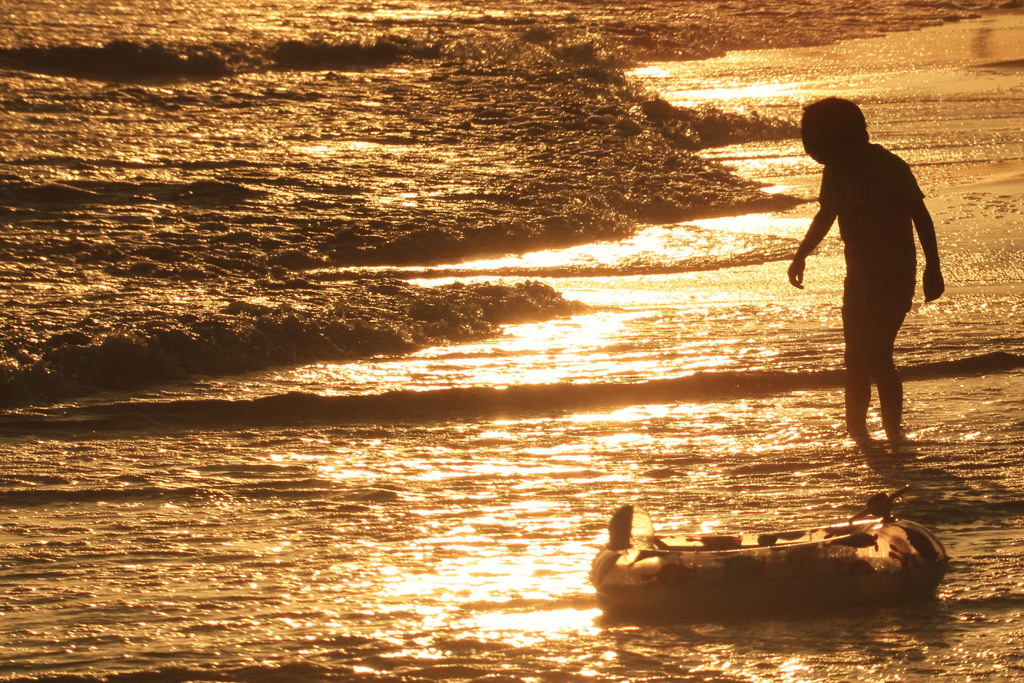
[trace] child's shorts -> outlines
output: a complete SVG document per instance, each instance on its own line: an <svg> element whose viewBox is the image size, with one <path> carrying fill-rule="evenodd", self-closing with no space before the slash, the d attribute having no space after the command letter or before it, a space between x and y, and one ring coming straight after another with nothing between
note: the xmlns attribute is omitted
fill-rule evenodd
<svg viewBox="0 0 1024 683"><path fill-rule="evenodd" d="M911 309L915 287L915 279L894 282L872 283L868 286L859 286L847 279L844 286L842 314L845 341L848 353L856 349L890 349L907 313Z"/></svg>

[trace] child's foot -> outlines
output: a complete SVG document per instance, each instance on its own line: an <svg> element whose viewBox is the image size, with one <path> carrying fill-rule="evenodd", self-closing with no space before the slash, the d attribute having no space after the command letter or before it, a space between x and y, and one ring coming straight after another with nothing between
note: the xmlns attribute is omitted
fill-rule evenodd
<svg viewBox="0 0 1024 683"><path fill-rule="evenodd" d="M885 432L888 440L891 444L899 444L906 443L908 440L905 433L900 426L893 428L885 428Z"/></svg>
<svg viewBox="0 0 1024 683"><path fill-rule="evenodd" d="M871 440L866 426L862 425L856 425L854 426L847 424L847 431L850 437L857 443L863 443Z"/></svg>

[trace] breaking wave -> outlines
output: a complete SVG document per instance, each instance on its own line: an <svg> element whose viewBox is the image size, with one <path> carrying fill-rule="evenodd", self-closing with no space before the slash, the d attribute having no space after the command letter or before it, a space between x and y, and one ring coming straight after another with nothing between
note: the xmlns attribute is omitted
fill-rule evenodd
<svg viewBox="0 0 1024 683"><path fill-rule="evenodd" d="M244 44L174 45L117 40L98 46L80 45L32 46L0 49L0 67L48 74L116 81L176 78L218 78L238 73L273 69L286 70L355 69L381 67L406 58L437 56L438 47L398 36L380 36L373 40L332 42L317 40L285 40L265 46L250 47Z"/></svg>
<svg viewBox="0 0 1024 683"><path fill-rule="evenodd" d="M404 353L432 344L475 340L495 334L498 324L534 320L579 310L580 305L566 300L549 286L532 281L509 286L483 283L424 288L392 280L364 280L332 293L332 302L313 308L283 304L275 306L238 301L205 318L183 313L175 318L156 316L111 331L95 326L59 332L43 341L14 337L0 339L0 394L7 405L87 395L102 391L130 389L162 382L246 372L280 365Z"/></svg>
<svg viewBox="0 0 1024 683"><path fill-rule="evenodd" d="M117 206L126 204L151 203L173 204L181 206L229 206L264 198L268 194L265 190L229 180L201 180L177 183L114 181L73 181L35 184L19 179L0 179L0 210L14 212L21 208L36 207L48 208L56 205L65 208L77 205L108 205Z"/></svg>

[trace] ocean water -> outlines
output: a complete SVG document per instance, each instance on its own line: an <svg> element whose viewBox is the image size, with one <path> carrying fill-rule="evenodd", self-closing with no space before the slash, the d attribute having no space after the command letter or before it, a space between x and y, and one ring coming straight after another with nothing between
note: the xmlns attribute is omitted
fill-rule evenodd
<svg viewBox="0 0 1024 683"><path fill-rule="evenodd" d="M814 35L814 5L5 5L2 55L3 385L8 395L0 424L0 681L1012 681L1024 678L1024 14L895 5L832 8L826 36ZM651 511L657 529L759 531L832 522L855 513L870 494L911 484L898 512L934 529L953 561L934 602L645 625L603 619L586 582L610 512L638 501ZM874 139L904 156L914 167L936 221L948 294L923 305L919 296L896 344L905 379L908 444L848 442L842 431L841 247L835 234L808 260L807 290L791 289L785 265L813 213L819 170L784 128L771 127L753 113L793 122L802 104L828 93L863 103ZM467 321L441 309L447 328L408 351L332 358L309 339L338 341L329 335L340 299L350 320L395 320L392 337L412 335L393 305L424 294L403 284L542 283L584 306L430 344ZM437 238L370 250L393 237L373 222L450 230L564 206L578 233L545 249L529 239L511 257ZM635 130L647 120L621 94L643 88L682 108L728 112L735 118L706 116L692 124L710 138L715 120L727 129L715 144ZM502 116L497 88L538 98L530 105L545 131L536 143L522 136L533 122ZM168 373L174 334L198 340L205 371ZM583 64L597 79L571 87L549 83L551 102L523 73L566 74ZM552 103L595 103L585 120L620 132L590 138ZM87 384L86 369L133 367L133 383ZM587 53L569 69L550 65L563 43ZM664 191L688 220L654 220ZM259 363L268 336L292 353ZM596 152L631 161L607 175ZM612 63L600 52L624 44L633 58ZM473 107L468 124L435 98ZM133 343L102 346L108 331Z"/></svg>

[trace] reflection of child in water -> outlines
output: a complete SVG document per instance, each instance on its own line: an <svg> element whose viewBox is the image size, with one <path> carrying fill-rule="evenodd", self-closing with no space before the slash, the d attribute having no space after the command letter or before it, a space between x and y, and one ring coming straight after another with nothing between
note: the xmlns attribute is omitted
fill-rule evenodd
<svg viewBox="0 0 1024 683"><path fill-rule="evenodd" d="M826 98L804 108L801 133L806 152L824 166L818 210L788 269L791 284L803 289L805 259L825 237L837 217L847 266L844 288L842 315L844 329L846 376L845 389L846 423L850 435L860 439L867 436L866 419L873 379L877 387L884 428L889 439L901 439L903 386L893 361L894 340L911 305L915 286L916 259L914 237L915 228L925 259L923 285L926 302L938 298L944 290L933 221L923 201L923 195L907 163L881 146L870 143L863 114L855 103L837 98Z"/></svg>

